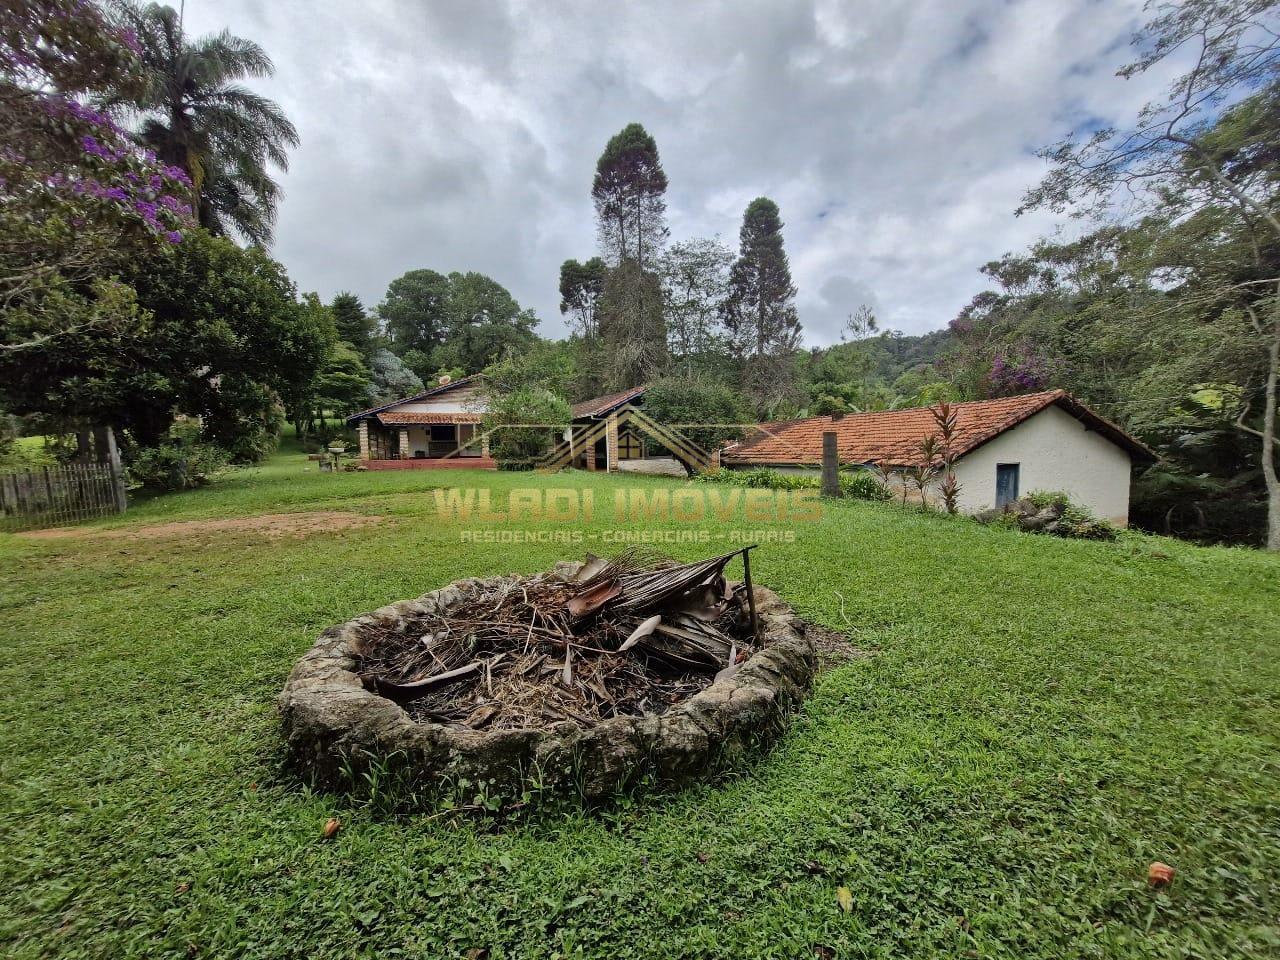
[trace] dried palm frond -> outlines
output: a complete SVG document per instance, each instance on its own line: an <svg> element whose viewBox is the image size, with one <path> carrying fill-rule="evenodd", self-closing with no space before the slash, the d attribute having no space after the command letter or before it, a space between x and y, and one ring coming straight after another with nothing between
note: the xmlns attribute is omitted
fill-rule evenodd
<svg viewBox="0 0 1280 960"><path fill-rule="evenodd" d="M632 548L608 560L591 557L569 581L547 575L506 581L452 606L447 612L423 614L396 628L367 627L359 642L361 674L367 686L400 702L416 718L482 729L510 729L566 720L586 726L610 717L660 712L736 670L738 660L754 649L753 631L747 630L749 593L731 590L723 574L728 562L741 551L681 566L650 551Z"/></svg>

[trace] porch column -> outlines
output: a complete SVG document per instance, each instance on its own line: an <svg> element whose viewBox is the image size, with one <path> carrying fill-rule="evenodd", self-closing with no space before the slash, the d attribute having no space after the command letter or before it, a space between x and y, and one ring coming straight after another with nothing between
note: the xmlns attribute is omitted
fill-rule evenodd
<svg viewBox="0 0 1280 960"><path fill-rule="evenodd" d="M360 420L358 428L359 454L361 459L366 461L370 459L369 432L368 420Z"/></svg>
<svg viewBox="0 0 1280 960"><path fill-rule="evenodd" d="M399 432L400 450L400 459L411 459L411 454L409 447L409 432L407 428L401 428Z"/></svg>
<svg viewBox="0 0 1280 960"><path fill-rule="evenodd" d="M596 440L589 440L584 444L585 462L585 467L588 471L595 472L597 468L596 455ZM584 428L583 434L590 432Z"/></svg>
<svg viewBox="0 0 1280 960"><path fill-rule="evenodd" d="M618 419L616 413L609 413L606 424L606 472L616 472L618 468Z"/></svg>
<svg viewBox="0 0 1280 960"><path fill-rule="evenodd" d="M481 443L481 456L484 458L490 458L490 449L488 433L487 433L482 436Z"/></svg>

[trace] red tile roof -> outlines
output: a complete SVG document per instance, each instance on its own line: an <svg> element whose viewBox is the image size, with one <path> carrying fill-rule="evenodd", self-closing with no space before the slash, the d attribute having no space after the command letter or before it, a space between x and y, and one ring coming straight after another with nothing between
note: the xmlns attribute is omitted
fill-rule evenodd
<svg viewBox="0 0 1280 960"><path fill-rule="evenodd" d="M382 424L390 426L398 426L428 424L461 424L480 423L483 415L476 413L401 412L393 410L377 414L377 418Z"/></svg>
<svg viewBox="0 0 1280 960"><path fill-rule="evenodd" d="M572 406L572 415L575 419L584 417L597 416L604 414L642 395L647 389L646 384L631 389L598 397L577 403Z"/></svg>
<svg viewBox="0 0 1280 960"><path fill-rule="evenodd" d="M841 463L881 463L906 467L920 462L919 443L938 430L929 407L900 410L847 414L841 418L821 417L763 425L753 437L722 452L722 462L728 465L817 465L822 461L822 433L835 431ZM957 416L957 454L961 457L1051 405L1057 405L1141 460L1155 460L1155 455L1141 443L1095 413L1061 389L1027 395L952 404Z"/></svg>

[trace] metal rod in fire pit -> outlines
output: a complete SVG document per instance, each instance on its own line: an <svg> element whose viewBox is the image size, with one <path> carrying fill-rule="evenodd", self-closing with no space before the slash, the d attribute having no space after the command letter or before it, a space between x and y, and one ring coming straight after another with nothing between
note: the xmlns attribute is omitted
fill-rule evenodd
<svg viewBox="0 0 1280 960"><path fill-rule="evenodd" d="M747 590L749 611L753 642L758 639L759 633L756 608L750 568L749 551L758 545L753 544L741 549L744 566L744 582Z"/></svg>

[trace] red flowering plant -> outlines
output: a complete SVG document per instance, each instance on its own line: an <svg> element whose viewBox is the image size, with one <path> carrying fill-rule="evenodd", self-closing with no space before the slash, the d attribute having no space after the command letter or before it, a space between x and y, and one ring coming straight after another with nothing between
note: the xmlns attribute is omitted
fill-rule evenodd
<svg viewBox="0 0 1280 960"><path fill-rule="evenodd" d="M137 39L89 0L12 0L0 5L0 121L7 133L0 149L0 351L29 349L87 323L100 324L131 315L130 296L110 279L118 265L148 248L182 241L183 231L194 226L191 185L185 171L159 163L153 154L139 148L111 118L91 105L94 96L139 82Z"/></svg>
<svg viewBox="0 0 1280 960"><path fill-rule="evenodd" d="M944 400L929 409L938 430L934 447L940 464L938 468L942 477L939 487L939 492L944 508L948 514L955 515L958 511L961 485L957 478L954 467L957 458L956 451L958 444L958 413L954 406ZM926 458L933 460L932 452L926 451Z"/></svg>

